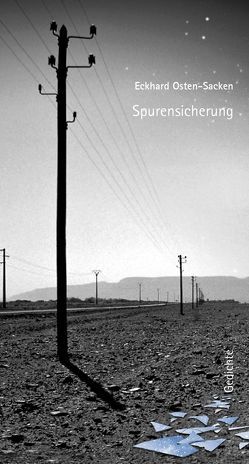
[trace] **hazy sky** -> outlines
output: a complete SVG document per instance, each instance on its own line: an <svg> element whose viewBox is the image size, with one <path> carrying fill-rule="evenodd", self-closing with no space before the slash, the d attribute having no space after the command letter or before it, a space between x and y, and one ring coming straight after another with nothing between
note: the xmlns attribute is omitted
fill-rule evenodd
<svg viewBox="0 0 249 464"><path fill-rule="evenodd" d="M87 64L88 53L96 54L96 68L82 70L70 69L68 73L68 120L72 111L77 110L78 119L68 130L68 183L67 242L68 284L78 284L93 281L92 269L101 269L103 280L115 281L127 276L149 276L176 275L177 256L180 252L188 257L184 274L248 276L249 231L248 86L249 69L248 64L249 49L248 8L245 1L179 0L131 1L61 0L1 0L0 5L0 45L1 49L0 88L2 115L0 122L1 144L1 248L5 247L9 255L7 272L8 280L8 295L35 288L55 285L56 168L57 164L56 102L54 97L40 96L37 89L38 82L50 93L57 85L56 72L47 65L47 57L51 53L57 57L58 45L49 28L51 19L56 20L60 28L64 22L70 34L88 35L90 21L98 27L97 41L69 40L68 64ZM146 118L142 120L133 116L133 105L144 107L228 107L233 109L233 118ZM220 82L234 84L232 91L135 91L135 81L160 83L215 83Z"/></svg>

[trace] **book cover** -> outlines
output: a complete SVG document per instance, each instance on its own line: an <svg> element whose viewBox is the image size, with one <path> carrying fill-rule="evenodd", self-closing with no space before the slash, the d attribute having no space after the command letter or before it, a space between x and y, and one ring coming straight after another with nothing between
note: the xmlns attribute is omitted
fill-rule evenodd
<svg viewBox="0 0 249 464"><path fill-rule="evenodd" d="M248 359L247 334L249 289L248 266L248 78L248 7L245 1L182 0L128 1L66 0L13 0L0 3L1 94L1 276L2 282L0 384L1 415L0 460L4 463L92 463L96 464L209 463L248 463L249 438L247 387Z"/></svg>

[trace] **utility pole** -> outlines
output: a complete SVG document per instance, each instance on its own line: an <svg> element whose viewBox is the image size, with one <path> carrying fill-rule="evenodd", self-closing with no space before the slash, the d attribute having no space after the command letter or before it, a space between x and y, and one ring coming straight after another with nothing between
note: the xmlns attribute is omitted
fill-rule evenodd
<svg viewBox="0 0 249 464"><path fill-rule="evenodd" d="M159 302L160 304L160 288L157 288L158 304Z"/></svg>
<svg viewBox="0 0 249 464"><path fill-rule="evenodd" d="M169 301L169 292L167 290L167 305Z"/></svg>
<svg viewBox="0 0 249 464"><path fill-rule="evenodd" d="M138 283L139 289L139 305L141 305L142 295L142 283Z"/></svg>
<svg viewBox="0 0 249 464"><path fill-rule="evenodd" d="M90 28L90 37L68 36L66 28L64 24L57 35L57 25L54 20L50 26L50 30L58 39L59 52L58 53L58 67L56 67L56 59L52 54L49 58L48 63L52 68L56 69L58 85L57 90L57 94L43 92L41 84L37 87L41 95L56 95L57 103L57 129L58 143L57 188L57 348L59 360L63 362L68 359L67 324L67 282L66 259L66 153L67 133L68 123L73 123L77 117L76 112L73 113L73 119L69 121L66 120L66 87L67 73L69 68L90 68L95 62L95 57L90 54L88 60L89 66L67 66L67 51L69 40L73 38L78 39L92 39L96 34L96 28L93 24Z"/></svg>
<svg viewBox="0 0 249 464"><path fill-rule="evenodd" d="M192 283L192 309L194 309L194 290L195 276L193 276L191 277Z"/></svg>
<svg viewBox="0 0 249 464"><path fill-rule="evenodd" d="M102 270L93 270L94 275L95 273L96 279L96 294L95 301L97 307L98 304L98 276L101 271Z"/></svg>
<svg viewBox="0 0 249 464"><path fill-rule="evenodd" d="M0 263L3 264L3 298L2 305L3 309L6 309L6 258L10 257L7 255L6 254L6 249L4 248L0 250L3 254L3 261Z"/></svg>
<svg viewBox="0 0 249 464"><path fill-rule="evenodd" d="M196 281L196 307L200 306L199 305L198 294L198 284Z"/></svg>
<svg viewBox="0 0 249 464"><path fill-rule="evenodd" d="M180 272L180 314L183 315L183 291L182 274L183 270L182 268L182 264L185 263L186 263L187 258L186 256L178 255L178 259Z"/></svg>
<svg viewBox="0 0 249 464"><path fill-rule="evenodd" d="M202 295L202 291L200 287L199 288L199 307L201 305Z"/></svg>

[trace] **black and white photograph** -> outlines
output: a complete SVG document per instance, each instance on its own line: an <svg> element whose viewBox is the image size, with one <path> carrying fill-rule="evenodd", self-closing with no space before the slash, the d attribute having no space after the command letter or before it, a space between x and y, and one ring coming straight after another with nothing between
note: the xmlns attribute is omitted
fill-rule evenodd
<svg viewBox="0 0 249 464"><path fill-rule="evenodd" d="M32 0L0 0L0 7L0 138L1 142L0 315L0 462L4 464L208 464L249 464L248 370L249 366L248 326L249 306L249 5L243 0Z"/></svg>

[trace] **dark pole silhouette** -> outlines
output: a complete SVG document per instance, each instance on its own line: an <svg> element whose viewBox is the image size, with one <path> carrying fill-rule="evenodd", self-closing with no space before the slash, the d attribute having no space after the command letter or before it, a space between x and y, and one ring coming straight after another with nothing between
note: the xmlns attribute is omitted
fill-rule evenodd
<svg viewBox="0 0 249 464"><path fill-rule="evenodd" d="M139 287L139 304L141 304L142 296L142 283L138 283Z"/></svg>
<svg viewBox="0 0 249 464"><path fill-rule="evenodd" d="M66 117L66 86L67 70L66 61L68 42L67 30L65 26L61 26L58 42L59 46L58 65L57 75L58 81L58 93L57 97L58 119L57 131L58 135L58 149L57 188L57 329L58 355L61 360L67 359L68 353L67 328L67 284L66 261L66 138L66 132L67 128Z"/></svg>
<svg viewBox="0 0 249 464"><path fill-rule="evenodd" d="M159 304L160 300L160 288L157 288L158 302Z"/></svg>
<svg viewBox="0 0 249 464"><path fill-rule="evenodd" d="M192 309L194 309L194 287L195 277L193 276L191 277L192 281Z"/></svg>
<svg viewBox="0 0 249 464"><path fill-rule="evenodd" d="M94 270L93 273L95 274L96 278L96 295L95 302L97 306L98 304L98 276L101 271L99 270Z"/></svg>
<svg viewBox="0 0 249 464"><path fill-rule="evenodd" d="M186 263L186 256L182 257L182 255L178 255L179 264L180 274L180 314L182 315L184 314L183 309L183 289L182 274L183 270L182 269L182 264L185 263Z"/></svg>
<svg viewBox="0 0 249 464"><path fill-rule="evenodd" d="M6 309L6 258L10 257L7 255L6 254L6 249L4 248L0 250L1 251L3 252L3 261L0 263L3 264L3 296L2 305L3 309Z"/></svg>
<svg viewBox="0 0 249 464"><path fill-rule="evenodd" d="M199 305L198 294L198 284L196 281L196 307L200 306Z"/></svg>
<svg viewBox="0 0 249 464"><path fill-rule="evenodd" d="M67 281L66 258L66 148L68 123L74 123L76 116L76 112L73 113L73 120L66 121L66 87L67 73L69 68L90 68L95 62L95 57L90 54L88 60L89 66L67 66L67 49L70 38L85 39L92 39L96 33L96 28L93 24L90 28L90 37L68 36L66 28L64 24L57 35L57 23L53 21L50 27L52 32L58 39L59 52L58 53L58 69L56 66L56 58L52 55L49 57L48 64L57 71L57 82L58 80L57 94L51 93L43 93L40 83L38 87L40 94L45 95L57 95L57 131L58 139L57 194L57 275L57 349L59 360L62 362L67 360L68 356L67 323Z"/></svg>

